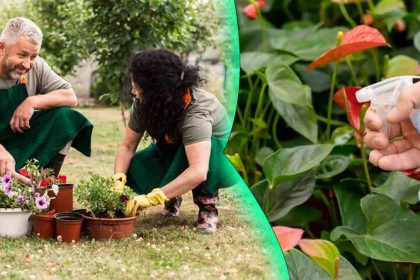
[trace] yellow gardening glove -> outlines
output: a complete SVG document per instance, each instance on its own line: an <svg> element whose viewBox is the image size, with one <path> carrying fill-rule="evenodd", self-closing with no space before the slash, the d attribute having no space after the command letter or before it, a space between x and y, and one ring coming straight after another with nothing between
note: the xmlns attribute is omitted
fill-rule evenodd
<svg viewBox="0 0 420 280"><path fill-rule="evenodd" d="M124 173L117 173L112 176L113 181L114 185L112 186L112 190L116 192L121 193L124 191L125 185L127 181L126 176Z"/></svg>
<svg viewBox="0 0 420 280"><path fill-rule="evenodd" d="M126 216L133 216L137 215L138 211L149 207L158 205L159 204L163 205L168 199L161 189L159 188L154 188L149 194L145 195L138 195L134 197L134 198L128 201L126 206L125 213Z"/></svg>

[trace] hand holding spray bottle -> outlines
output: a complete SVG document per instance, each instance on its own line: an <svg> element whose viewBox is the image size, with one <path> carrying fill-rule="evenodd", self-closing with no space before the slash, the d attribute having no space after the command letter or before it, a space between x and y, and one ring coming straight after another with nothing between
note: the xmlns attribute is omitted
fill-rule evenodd
<svg viewBox="0 0 420 280"><path fill-rule="evenodd" d="M366 102L371 101L371 106L382 120L383 124L381 131L389 137L390 133L390 127L386 118L388 114L396 105L399 96L403 90L417 82L420 81L420 76L400 76L398 77L390 78L374 84L364 87L356 92L356 97L359 102ZM416 130L420 133L420 109L413 109L410 114L410 118Z"/></svg>

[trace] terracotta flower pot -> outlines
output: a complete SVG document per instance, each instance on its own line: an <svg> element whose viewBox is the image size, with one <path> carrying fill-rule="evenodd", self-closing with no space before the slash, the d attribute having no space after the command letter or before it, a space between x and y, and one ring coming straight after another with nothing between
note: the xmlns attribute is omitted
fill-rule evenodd
<svg viewBox="0 0 420 280"><path fill-rule="evenodd" d="M56 228L54 216L55 212L55 210L51 210L47 212L42 214L35 214L31 216L32 219L34 223L34 235L40 238L48 239L57 237L56 236Z"/></svg>
<svg viewBox="0 0 420 280"><path fill-rule="evenodd" d="M62 212L69 211L73 210L73 184L60 184L59 187L59 191L56 197L52 191L48 191L48 195L52 198L50 204L50 209L56 211L56 213Z"/></svg>
<svg viewBox="0 0 420 280"><path fill-rule="evenodd" d="M80 236L83 219L83 215L77 213L66 212L62 213L58 213L54 215L56 222L56 230L57 238L59 238L64 242L77 242L80 240Z"/></svg>
<svg viewBox="0 0 420 280"><path fill-rule="evenodd" d="M135 221L136 223L136 217L120 218L96 218L85 215L85 220L87 232L89 237L93 239L100 240L104 240L119 239L128 237L132 235L134 231Z"/></svg>

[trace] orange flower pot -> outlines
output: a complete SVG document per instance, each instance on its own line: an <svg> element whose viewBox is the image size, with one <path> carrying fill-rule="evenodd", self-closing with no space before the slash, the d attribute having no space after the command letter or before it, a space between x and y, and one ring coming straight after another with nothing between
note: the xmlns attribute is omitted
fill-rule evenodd
<svg viewBox="0 0 420 280"><path fill-rule="evenodd" d="M56 236L56 228L54 216L55 212L55 210L51 210L47 212L42 214L33 214L31 217L34 223L34 235L39 238L48 239L57 237Z"/></svg>
<svg viewBox="0 0 420 280"><path fill-rule="evenodd" d="M81 229L83 221L83 215L76 213L72 213L67 212L63 213L58 213L54 215L56 222L56 229L57 237L60 241L72 243L73 242L79 242L80 238Z"/></svg>
<svg viewBox="0 0 420 280"><path fill-rule="evenodd" d="M56 213L62 212L69 211L73 210L73 184L60 184L59 187L59 191L56 197L52 191L47 192L51 199L52 197L50 204L50 208L51 210L55 210Z"/></svg>
<svg viewBox="0 0 420 280"><path fill-rule="evenodd" d="M85 215L85 220L87 232L89 237L96 240L104 240L119 239L129 237L133 235L136 217L121 218L96 218Z"/></svg>

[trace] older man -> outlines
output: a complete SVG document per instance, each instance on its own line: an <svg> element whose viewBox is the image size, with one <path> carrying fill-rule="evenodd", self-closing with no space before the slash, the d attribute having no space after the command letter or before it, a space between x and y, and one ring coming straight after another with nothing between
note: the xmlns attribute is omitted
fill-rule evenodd
<svg viewBox="0 0 420 280"><path fill-rule="evenodd" d="M58 174L66 154L71 145L84 154L90 157L90 148L92 125L83 115L69 108L76 106L77 100L71 85L55 73L50 67L39 55L42 42L42 33L39 27L29 19L18 17L9 20L0 36L0 176L22 167L28 159L35 158L39 161L41 166L50 167Z"/></svg>

